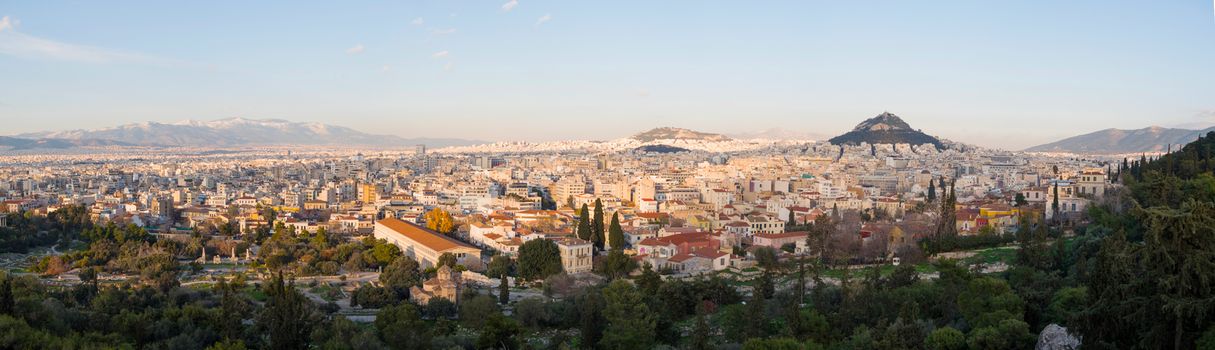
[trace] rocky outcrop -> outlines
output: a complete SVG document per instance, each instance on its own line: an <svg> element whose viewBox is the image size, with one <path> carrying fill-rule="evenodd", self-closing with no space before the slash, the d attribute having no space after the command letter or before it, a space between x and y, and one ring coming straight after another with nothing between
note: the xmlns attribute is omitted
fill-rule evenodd
<svg viewBox="0 0 1215 350"><path fill-rule="evenodd" d="M1075 350L1080 348L1081 340L1075 336L1071 335L1066 328L1055 324L1050 324L1043 329L1038 338L1035 350Z"/></svg>

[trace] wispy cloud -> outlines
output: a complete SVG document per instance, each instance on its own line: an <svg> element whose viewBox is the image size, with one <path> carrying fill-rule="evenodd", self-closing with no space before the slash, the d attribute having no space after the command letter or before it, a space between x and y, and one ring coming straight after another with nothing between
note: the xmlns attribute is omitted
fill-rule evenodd
<svg viewBox="0 0 1215 350"><path fill-rule="evenodd" d="M447 50L443 50L432 54L432 57L438 59L443 59L448 57L449 56L449 52Z"/></svg>
<svg viewBox="0 0 1215 350"><path fill-rule="evenodd" d="M425 22L423 18L419 17L417 18L416 18L409 23L414 26L420 26L424 25Z"/></svg>
<svg viewBox="0 0 1215 350"><path fill-rule="evenodd" d="M356 44L356 45L352 47L347 49L346 52L348 54L354 55L363 53L365 51L365 47L361 44Z"/></svg>
<svg viewBox="0 0 1215 350"><path fill-rule="evenodd" d="M454 64L449 62L444 65L443 68L444 71L452 71L454 68Z"/></svg>
<svg viewBox="0 0 1215 350"><path fill-rule="evenodd" d="M519 4L517 0L510 0L502 5L501 8L504 11L510 11Z"/></svg>
<svg viewBox="0 0 1215 350"><path fill-rule="evenodd" d="M5 15L0 20L0 54L8 55L33 60L46 60L102 64L117 63L125 63L148 64L168 66L186 65L187 62L120 50L61 42L24 33L17 30L18 20Z"/></svg>
<svg viewBox="0 0 1215 350"><path fill-rule="evenodd" d="M542 16L536 21L535 26L537 27L551 20L552 18L551 14L546 14Z"/></svg>

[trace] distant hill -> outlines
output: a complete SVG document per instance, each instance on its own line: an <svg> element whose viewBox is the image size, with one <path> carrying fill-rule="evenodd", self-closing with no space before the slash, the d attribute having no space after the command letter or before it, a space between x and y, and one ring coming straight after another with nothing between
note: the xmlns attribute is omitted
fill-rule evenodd
<svg viewBox="0 0 1215 350"><path fill-rule="evenodd" d="M660 145L646 145L633 149L637 152L650 153L674 153L687 152L692 151L685 148L659 144Z"/></svg>
<svg viewBox="0 0 1215 350"><path fill-rule="evenodd" d="M33 139L10 137L0 136L0 149L13 150L52 149L69 149L79 147L118 146L131 146L131 144L109 140L83 139L76 140L47 138Z"/></svg>
<svg viewBox="0 0 1215 350"><path fill-rule="evenodd" d="M907 123L897 116L887 111L875 117L868 119L859 124L851 131L839 136L829 139L830 143L838 145L858 145L862 143L877 144L899 144L903 143L912 145L931 144L940 149L944 148L942 142L938 139L914 129Z"/></svg>
<svg viewBox="0 0 1215 350"><path fill-rule="evenodd" d="M1167 128L1154 126L1146 128L1131 130L1107 129L1087 134L1072 137L1046 144L1028 148L1024 151L1035 152L1052 152L1086 154L1108 154L1154 152L1166 152L1170 144L1176 149L1182 145L1195 141L1201 136L1211 131L1215 131L1215 127L1202 130Z"/></svg>
<svg viewBox="0 0 1215 350"><path fill-rule="evenodd" d="M649 142L659 140L693 140L717 142L726 141L731 141L729 137L719 134L707 133L695 131L687 129L668 127L657 128L634 135L630 138L643 142Z"/></svg>
<svg viewBox="0 0 1215 350"><path fill-rule="evenodd" d="M483 143L482 141L438 138L405 138L389 135L377 135L360 132L349 128L318 123L305 123L274 119L249 119L240 117L208 121L186 121L174 123L145 122L100 129L38 132L16 135L20 138L43 138L73 140L106 140L137 145L182 146L234 146L257 145L339 145L393 147L405 147L417 144L425 144L430 147L462 146Z"/></svg>

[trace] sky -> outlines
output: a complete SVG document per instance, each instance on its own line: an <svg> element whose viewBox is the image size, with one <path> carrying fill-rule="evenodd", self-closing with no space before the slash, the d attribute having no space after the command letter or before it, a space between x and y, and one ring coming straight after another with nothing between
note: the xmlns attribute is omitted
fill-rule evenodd
<svg viewBox="0 0 1215 350"><path fill-rule="evenodd" d="M234 117L271 118L342 125L366 132L411 137L449 137L486 140L614 139L663 125L720 133L746 133L774 128L831 136L847 131L863 120L889 110L926 133L982 146L1017 149L1106 128L1140 128L1152 125L1195 127L1215 125L1215 10L1210 0L1105 1L936 1L551 1L527 0L343 1L339 2L251 1L0 1L0 136L45 130L88 129L148 121L210 120Z"/></svg>

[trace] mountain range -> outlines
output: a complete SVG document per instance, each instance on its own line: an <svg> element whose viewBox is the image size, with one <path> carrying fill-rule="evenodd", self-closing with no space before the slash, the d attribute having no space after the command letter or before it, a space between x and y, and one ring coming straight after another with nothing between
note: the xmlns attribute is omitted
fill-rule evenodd
<svg viewBox="0 0 1215 350"><path fill-rule="evenodd" d="M1067 138L1054 142L1028 148L1024 151L1033 152L1047 152L1089 154L1155 153L1168 151L1169 145L1173 145L1174 149L1196 140L1201 135L1215 131L1215 127L1199 130L1194 130L1153 126L1147 128L1130 130L1116 129L1106 129L1087 134Z"/></svg>
<svg viewBox="0 0 1215 350"><path fill-rule="evenodd" d="M931 144L940 149L944 148L942 141L915 129L896 115L888 112L884 112L877 116L866 120L857 125L853 130L839 136L830 139L829 142L836 145L858 145L862 143L875 144L908 144L912 145Z"/></svg>
<svg viewBox="0 0 1215 350"><path fill-rule="evenodd" d="M336 145L390 147L405 147L422 144L432 147L458 146L485 143L481 141L444 138L402 138L397 136L368 134L350 128L319 123L305 123L274 119L253 119L237 117L210 121L200 121L190 120L173 123L148 122L128 124L115 127L88 130L46 131L16 135L11 138L29 140L58 140L47 144L65 147L88 140L101 140L93 142L110 142L116 145L165 146L217 146L222 147L280 145ZM10 141L17 144L24 141Z"/></svg>

